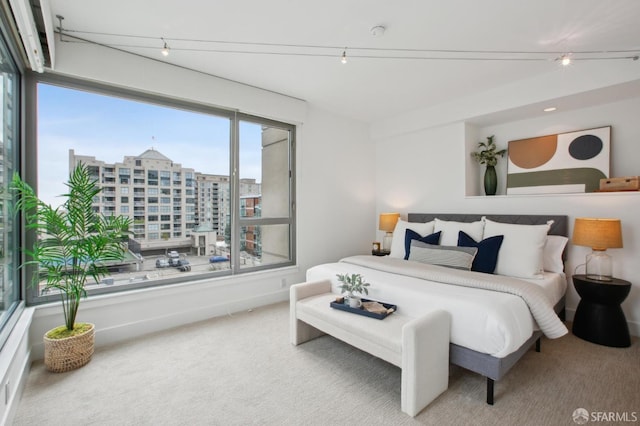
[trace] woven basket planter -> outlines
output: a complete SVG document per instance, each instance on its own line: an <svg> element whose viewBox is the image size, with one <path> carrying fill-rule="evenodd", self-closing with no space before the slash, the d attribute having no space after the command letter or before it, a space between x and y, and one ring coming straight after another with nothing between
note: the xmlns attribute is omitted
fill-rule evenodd
<svg viewBox="0 0 640 426"><path fill-rule="evenodd" d="M84 333L71 337L60 339L51 339L44 336L44 362L47 369L52 372L67 372L81 367L85 365L90 361L94 351L94 344L95 326L91 324L91 328Z"/></svg>

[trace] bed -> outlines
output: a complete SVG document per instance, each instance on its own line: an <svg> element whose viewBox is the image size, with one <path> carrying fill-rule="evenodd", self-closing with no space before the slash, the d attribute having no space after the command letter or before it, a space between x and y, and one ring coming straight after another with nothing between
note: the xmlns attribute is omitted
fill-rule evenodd
<svg viewBox="0 0 640 426"><path fill-rule="evenodd" d="M351 256L338 262L314 266L307 271L307 281L330 279L338 293L336 274L361 273L370 284L370 298L396 304L409 315L419 315L420 310L436 308L447 310L452 318L450 353L451 363L480 374L487 379L487 404L494 404L494 383L502 378L533 345L540 351L540 338L544 334L552 338L560 337L568 331L563 325L565 296L567 282L563 270L564 249L567 239L567 216L452 214L410 213L407 222L399 221L394 234L391 256L385 257L365 256ZM430 264L428 260L418 258L425 253L455 252L456 262L459 248L448 249L458 243L457 237L462 238L460 231L464 231L466 237L475 242L474 261L490 241L500 239L502 246L498 248L494 274L454 269ZM441 248L423 242L437 234ZM533 263L540 261L540 270L532 271ZM410 240L408 228L415 233ZM550 252L556 258L547 258ZM404 252L408 259L401 258ZM444 282L452 280L453 285Z"/></svg>

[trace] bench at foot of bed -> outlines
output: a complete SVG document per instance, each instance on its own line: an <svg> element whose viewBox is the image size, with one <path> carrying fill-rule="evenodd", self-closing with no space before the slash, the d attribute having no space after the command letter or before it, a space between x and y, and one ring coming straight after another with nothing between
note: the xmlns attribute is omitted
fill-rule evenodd
<svg viewBox="0 0 640 426"><path fill-rule="evenodd" d="M394 313L382 320L378 320L331 308L329 303L335 300L337 295L331 292L331 283L327 280L293 285L290 291L290 339L294 346L325 334L330 335L401 368L402 372L401 391L401 410L414 417L432 401L448 388L450 316L447 312L439 310L430 311L419 317L415 318Z"/></svg>

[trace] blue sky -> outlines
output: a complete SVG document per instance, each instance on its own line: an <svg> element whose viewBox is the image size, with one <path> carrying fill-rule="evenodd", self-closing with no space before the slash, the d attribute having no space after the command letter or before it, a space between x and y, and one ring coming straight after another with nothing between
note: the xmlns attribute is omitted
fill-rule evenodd
<svg viewBox="0 0 640 426"><path fill-rule="evenodd" d="M204 173L229 175L229 121L225 118L164 107L44 84L38 84L38 192L41 199L51 204L60 204L56 196L65 192L69 169L68 168L69 149L74 149L77 155L88 155L109 163L121 162L125 156L137 156L152 147L175 162ZM261 169L260 126L250 123L242 123L240 131L241 141L241 177L261 180Z"/></svg>

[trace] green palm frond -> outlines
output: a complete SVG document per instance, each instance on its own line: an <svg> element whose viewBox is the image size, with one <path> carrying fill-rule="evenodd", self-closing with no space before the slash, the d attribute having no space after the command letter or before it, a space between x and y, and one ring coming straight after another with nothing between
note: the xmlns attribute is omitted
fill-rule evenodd
<svg viewBox="0 0 640 426"><path fill-rule="evenodd" d="M67 198L61 207L54 208L40 200L33 189L15 173L10 187L18 196L15 209L24 213L25 227L36 232L37 238L33 248L22 250L31 260L24 264L38 264L40 274L34 274L34 285L38 285L43 277L45 282L44 289L58 289L61 294L66 327L72 331L81 297L86 297L85 285L89 276L97 282L108 273L105 262L123 259L126 251L123 241L129 233L130 219L123 216L105 216L92 210L93 200L101 191L96 181L92 179L87 166L80 163L72 172L67 183L68 193L62 195Z"/></svg>

